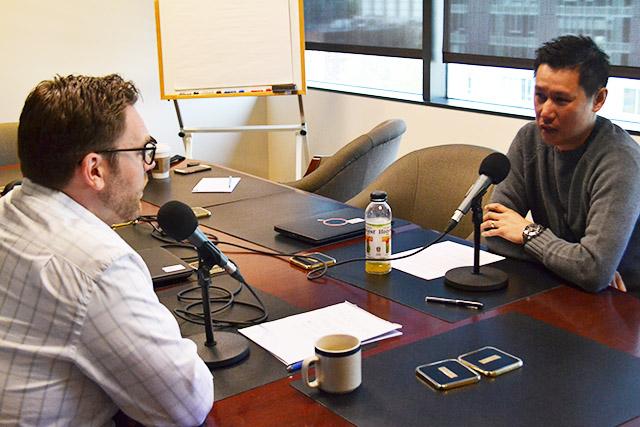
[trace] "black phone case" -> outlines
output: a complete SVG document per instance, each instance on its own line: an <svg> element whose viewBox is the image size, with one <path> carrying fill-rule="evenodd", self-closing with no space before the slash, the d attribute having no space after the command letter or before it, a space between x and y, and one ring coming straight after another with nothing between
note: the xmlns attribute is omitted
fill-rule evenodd
<svg viewBox="0 0 640 427"><path fill-rule="evenodd" d="M487 376L495 377L520 367L524 364L521 359L517 357L491 346L488 346L462 355L458 357L459 361L470 368L475 370Z"/></svg>
<svg viewBox="0 0 640 427"><path fill-rule="evenodd" d="M437 389L441 390L445 390L479 382L481 377L474 371L470 369L455 359L447 359L416 367L416 376L420 379L426 382Z"/></svg>

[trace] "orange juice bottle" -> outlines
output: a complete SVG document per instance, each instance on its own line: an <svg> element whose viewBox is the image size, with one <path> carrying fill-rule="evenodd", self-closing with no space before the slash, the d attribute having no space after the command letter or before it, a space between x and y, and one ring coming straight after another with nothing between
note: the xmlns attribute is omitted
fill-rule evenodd
<svg viewBox="0 0 640 427"><path fill-rule="evenodd" d="M392 216L391 209L387 202L387 193L383 191L373 191L370 196L371 200L365 211L366 234L365 235L365 256L367 260L365 266L366 273L377 274L388 274L391 270L391 262L387 259L391 257L391 228Z"/></svg>

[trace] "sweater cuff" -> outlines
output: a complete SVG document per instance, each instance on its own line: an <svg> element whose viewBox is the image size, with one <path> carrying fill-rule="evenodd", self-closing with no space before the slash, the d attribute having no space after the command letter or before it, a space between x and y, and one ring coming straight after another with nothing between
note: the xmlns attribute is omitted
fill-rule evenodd
<svg viewBox="0 0 640 427"><path fill-rule="evenodd" d="M525 251L534 257L541 262L545 261L544 260L544 256L546 247L554 240L557 239L555 235L550 229L546 228L542 233L532 239L524 245Z"/></svg>

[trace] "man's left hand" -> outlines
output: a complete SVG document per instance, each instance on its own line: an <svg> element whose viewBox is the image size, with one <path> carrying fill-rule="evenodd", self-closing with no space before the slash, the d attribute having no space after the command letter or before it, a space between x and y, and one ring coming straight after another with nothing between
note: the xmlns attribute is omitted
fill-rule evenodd
<svg viewBox="0 0 640 427"><path fill-rule="evenodd" d="M516 244L523 244L523 238L522 234L524 229L530 222L513 210L506 207L499 203L489 203L484 208L483 222L481 225L482 237L501 237Z"/></svg>
<svg viewBox="0 0 640 427"><path fill-rule="evenodd" d="M609 286L614 288L622 292L627 292L627 290L623 280L619 272L617 271L616 271L613 279Z"/></svg>

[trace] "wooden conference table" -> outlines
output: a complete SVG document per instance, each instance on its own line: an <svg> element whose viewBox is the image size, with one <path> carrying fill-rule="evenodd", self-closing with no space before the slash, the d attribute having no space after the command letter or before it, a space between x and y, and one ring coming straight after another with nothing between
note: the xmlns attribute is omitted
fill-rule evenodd
<svg viewBox="0 0 640 427"><path fill-rule="evenodd" d="M367 358L486 319L509 313L519 313L628 354L640 359L640 299L614 290L607 290L598 294L590 294L569 286L560 286L491 310L483 311L467 319L450 323L327 276L316 282L308 281L304 272L289 265L286 260L252 254L227 247L221 247L237 264L249 284L303 310L315 309L347 300L382 318L403 325L401 336L379 342L375 347L363 351L363 358ZM346 420L293 388L290 383L300 378L298 373L250 390L216 401L205 425L218 426L288 426L303 425L328 426L351 425ZM221 239L260 249L264 248L217 230L208 229ZM143 201L143 214L154 214L158 206ZM640 425L640 418L635 418L624 425ZM342 242L329 247L341 247ZM5 175L0 170L0 180Z"/></svg>
<svg viewBox="0 0 640 427"><path fill-rule="evenodd" d="M383 318L402 325L403 336L381 341L373 348L363 352L365 358L489 318L512 312L523 314L640 358L640 300L615 290L607 290L599 294L590 294L568 286L561 286L454 323L450 323L329 277L315 282L307 280L305 272L290 266L286 260L238 252L226 247L221 248L236 261L247 281L255 287L304 310L315 309L347 300ZM207 419L207 425L223 426L308 425L328 426L349 425L347 421L293 388L290 383L300 377L296 374L218 401ZM222 240L233 241L261 249L265 249L216 230L211 230ZM640 420L636 418L628 425L640 425ZM339 243L322 249L324 250L343 245ZM152 212L156 206L147 206ZM278 219L267 219L273 222Z"/></svg>

